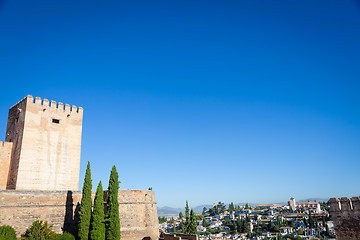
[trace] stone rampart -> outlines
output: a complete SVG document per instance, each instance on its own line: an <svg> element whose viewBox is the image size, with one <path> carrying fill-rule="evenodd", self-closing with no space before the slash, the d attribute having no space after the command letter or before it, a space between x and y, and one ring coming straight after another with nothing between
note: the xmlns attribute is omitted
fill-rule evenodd
<svg viewBox="0 0 360 240"><path fill-rule="evenodd" d="M39 220L47 221L52 224L55 231L59 233L63 230L74 233L77 227L78 216L77 213L81 199L81 191L33 191L11 190L0 190L0 225L9 225L15 228L19 235L23 234L33 221ZM159 239L158 219L154 191L143 190L119 190L119 207L121 230L121 239L126 240ZM104 194L106 199L107 192L105 190Z"/></svg>
<svg viewBox="0 0 360 240"><path fill-rule="evenodd" d="M13 143L11 142L1 142L0 140L0 190L5 190L7 186L8 176L9 171L10 167L11 158L11 154Z"/></svg>
<svg viewBox="0 0 360 240"><path fill-rule="evenodd" d="M331 198L329 201L334 224L336 233L336 240L356 240L360 239L360 197L352 197L351 199L344 197L342 198Z"/></svg>

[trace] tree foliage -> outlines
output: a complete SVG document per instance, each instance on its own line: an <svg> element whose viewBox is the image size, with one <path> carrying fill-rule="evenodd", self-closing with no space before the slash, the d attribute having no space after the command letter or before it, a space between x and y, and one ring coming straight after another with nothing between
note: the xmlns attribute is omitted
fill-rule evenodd
<svg viewBox="0 0 360 240"><path fill-rule="evenodd" d="M97 187L96 193L94 201L94 206L93 213L91 217L90 234L90 239L93 240L105 240L105 223L104 204L104 200L103 189L101 181L100 181Z"/></svg>
<svg viewBox="0 0 360 240"><path fill-rule="evenodd" d="M79 240L88 240L89 236L89 232L91 216L92 204L91 198L92 182L91 177L90 162L88 162L86 171L82 193L82 197L79 212L78 233Z"/></svg>
<svg viewBox="0 0 360 240"><path fill-rule="evenodd" d="M6 226L0 226L0 239L5 240L15 240L17 239L15 229L10 226L4 225Z"/></svg>
<svg viewBox="0 0 360 240"><path fill-rule="evenodd" d="M51 236L51 240L75 240L75 236L70 233L66 232L62 233L64 234L55 234L52 238Z"/></svg>
<svg viewBox="0 0 360 240"><path fill-rule="evenodd" d="M107 209L106 219L105 223L106 229L106 239L109 240L119 240L120 238L120 227L119 210L118 193L119 185L118 174L115 166L113 166L111 171L108 190Z"/></svg>
<svg viewBox="0 0 360 240"><path fill-rule="evenodd" d="M52 229L52 225L48 225L47 221L44 222L39 220L37 220L32 223L31 227L27 230L22 239L27 240L48 240L53 238L55 234L53 230Z"/></svg>
<svg viewBox="0 0 360 240"><path fill-rule="evenodd" d="M197 224L195 214L192 208L191 210L189 220L189 221L186 227L185 232L187 234L198 234L197 228Z"/></svg>

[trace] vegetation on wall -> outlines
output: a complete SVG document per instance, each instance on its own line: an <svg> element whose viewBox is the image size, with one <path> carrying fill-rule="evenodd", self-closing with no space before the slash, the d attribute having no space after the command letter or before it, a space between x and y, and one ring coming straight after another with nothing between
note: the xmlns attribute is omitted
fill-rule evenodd
<svg viewBox="0 0 360 240"><path fill-rule="evenodd" d="M5 240L14 240L18 239L16 237L16 233L14 229L10 226L4 225L6 226L0 226L0 239Z"/></svg>
<svg viewBox="0 0 360 240"><path fill-rule="evenodd" d="M53 238L55 234L52 228L52 225L48 225L47 221L44 222L40 220L37 220L33 222L31 226L26 232L23 236L22 239L27 240L48 240Z"/></svg>

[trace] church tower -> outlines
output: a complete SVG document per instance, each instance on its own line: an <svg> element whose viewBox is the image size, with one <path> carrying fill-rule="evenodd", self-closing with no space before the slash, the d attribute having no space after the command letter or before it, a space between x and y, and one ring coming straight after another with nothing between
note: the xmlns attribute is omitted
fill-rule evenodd
<svg viewBox="0 0 360 240"><path fill-rule="evenodd" d="M9 173L7 179L7 189L28 190L78 190L80 165L81 140L83 108L74 106L70 107L68 104L58 103L37 97L35 99L29 95L10 108L9 113L5 142L12 142L11 158L9 166Z"/></svg>

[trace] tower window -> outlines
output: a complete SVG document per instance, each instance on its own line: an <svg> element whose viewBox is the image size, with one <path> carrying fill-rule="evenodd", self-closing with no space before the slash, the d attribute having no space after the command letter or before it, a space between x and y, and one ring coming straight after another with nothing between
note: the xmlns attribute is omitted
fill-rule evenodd
<svg viewBox="0 0 360 240"><path fill-rule="evenodd" d="M52 123L54 123L59 124L60 122L60 120L58 119L52 119Z"/></svg>

